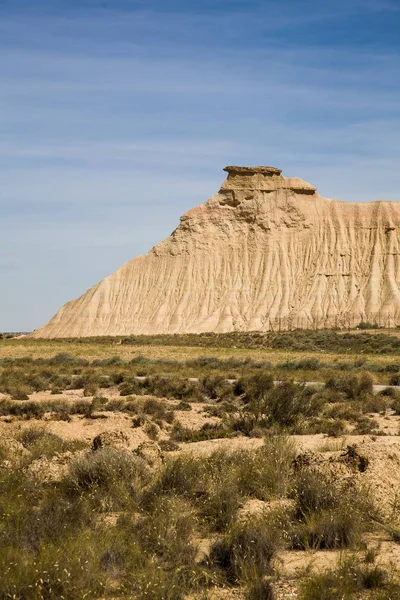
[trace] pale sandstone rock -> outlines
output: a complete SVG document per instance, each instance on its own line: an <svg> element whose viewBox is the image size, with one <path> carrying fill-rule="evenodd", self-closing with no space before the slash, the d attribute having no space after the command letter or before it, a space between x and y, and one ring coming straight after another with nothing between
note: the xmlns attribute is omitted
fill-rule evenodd
<svg viewBox="0 0 400 600"><path fill-rule="evenodd" d="M176 230L147 254L133 259L77 299L66 304L47 325L34 332L33 337L55 337L200 332L265 331L278 326L282 328L345 325L363 320L400 323L400 202L381 201L355 204L320 197L313 186L299 179L282 177L280 170L272 167L244 167L230 166L224 169L229 173L219 192L204 203L185 214Z"/></svg>

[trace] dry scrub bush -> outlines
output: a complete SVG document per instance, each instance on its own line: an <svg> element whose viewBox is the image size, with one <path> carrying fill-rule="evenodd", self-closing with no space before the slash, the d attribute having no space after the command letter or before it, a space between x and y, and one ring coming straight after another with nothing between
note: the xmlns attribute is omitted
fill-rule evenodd
<svg viewBox="0 0 400 600"><path fill-rule="evenodd" d="M136 539L140 539L142 547L150 554L154 554L165 560L172 561L176 567L193 563L197 552L191 541L197 527L192 506L182 498L173 496L156 498L149 511L133 525L131 530Z"/></svg>
<svg viewBox="0 0 400 600"><path fill-rule="evenodd" d="M361 397L372 394L373 390L373 380L370 374L366 373L362 373L359 375L347 374L341 377L334 376L327 378L325 383L327 389L343 394L346 399L353 400L358 399Z"/></svg>
<svg viewBox="0 0 400 600"><path fill-rule="evenodd" d="M347 484L341 484L313 467L303 467L297 474L295 483L294 496L296 503L296 521L290 534L292 547L297 549L346 548L353 547L360 543L362 535L368 527L373 513L373 509L367 493Z"/></svg>
<svg viewBox="0 0 400 600"><path fill-rule="evenodd" d="M233 431L239 431L245 435L254 435L271 428L288 430L295 429L301 421L309 418L320 413L325 401L324 397L310 388L306 388L304 385L288 381L284 381L274 386L272 375L261 373L259 375L242 380L238 384L242 394L243 407L238 413L226 416L226 422Z"/></svg>
<svg viewBox="0 0 400 600"><path fill-rule="evenodd" d="M265 576L271 573L271 560L278 549L294 540L308 541L315 531L309 522L329 513L335 525L343 505L336 491L331 492L326 482L305 467L295 476L294 450L289 439L282 437L269 437L257 451L217 452L208 457L196 457L184 454L168 459L160 469L152 472L136 455L107 447L73 459L62 481L43 484L16 457L8 467L8 460L0 469L0 565L8 578L0 578L0 599L13 597L30 600L58 600L62 597L75 598L125 597L182 600L192 592L206 592L208 585L242 585L246 599L272 598L272 589ZM250 497L268 499L292 496L295 507L266 512L245 521L238 519L238 508ZM46 431L27 429L21 437L29 454L48 438ZM199 564L196 560L196 538L215 538L215 531L219 534L208 556ZM323 544L317 529L318 545L337 545L337 529L331 539L324 528ZM358 511L359 504L349 492L353 507ZM366 580L373 581L375 576L371 571ZM341 498L346 496L346 489L342 488ZM112 525L107 517L113 516ZM298 484L292 489L293 480Z"/></svg>
<svg viewBox="0 0 400 600"><path fill-rule="evenodd" d="M125 451L109 447L97 450L77 459L71 463L69 471L62 481L62 487L67 495L74 496L87 492L99 501L103 498L107 498L110 505L115 508L122 507L137 497L145 485L150 481L151 475L150 471L144 460Z"/></svg>
<svg viewBox="0 0 400 600"><path fill-rule="evenodd" d="M207 458L181 455L168 460L164 466L159 478L150 492L150 498L162 494L183 496L194 503L201 516L213 531L222 531L232 524L236 518L238 509L245 498L253 497L265 500L275 497L284 497L290 491L293 459L295 455L293 444L286 438L272 437L265 440L264 446L254 451L241 450L233 452L217 451Z"/></svg>
<svg viewBox="0 0 400 600"><path fill-rule="evenodd" d="M41 544L35 554L29 551L8 547L0 550L0 569L2 576L0 586L0 598L5 600L11 598L27 600L58 600L62 598L69 600L86 597L94 598L102 596L105 586L105 578L100 568L99 559L97 550L99 543L95 532L86 530L78 536L72 532L56 545L49 542Z"/></svg>
<svg viewBox="0 0 400 600"><path fill-rule="evenodd" d="M256 581L248 586L245 593L245 600L275 600L275 596L272 584L268 579L262 579L257 581Z"/></svg>
<svg viewBox="0 0 400 600"><path fill-rule="evenodd" d="M178 442L195 442L232 437L232 430L223 424L215 423L214 424L208 423L204 423L200 429L194 429L183 426L178 420L174 424L171 430L171 440Z"/></svg>
<svg viewBox="0 0 400 600"><path fill-rule="evenodd" d="M281 545L281 535L276 524L269 522L265 516L261 515L250 519L243 523L236 524L222 537L216 540L211 548L208 561L211 565L219 568L223 573L228 583L235 583L241 580L246 583L253 584L261 579L266 575L271 573L271 561Z"/></svg>
<svg viewBox="0 0 400 600"><path fill-rule="evenodd" d="M355 600L361 597L368 591L373 591L373 595L367 597L376 600L394 600L400 597L400 586L394 582L389 572L377 565L369 565L361 563L359 558L346 555L335 569L329 569L323 572L315 574L306 578L301 585L300 594L300 600L335 600L339 598L343 600Z"/></svg>
<svg viewBox="0 0 400 600"><path fill-rule="evenodd" d="M46 430L45 428L37 426L32 426L22 430L16 437L22 444L24 448L29 449L29 457L24 457L24 463L44 457L48 459L52 458L55 454L61 454L67 452L73 452L86 447L86 443L77 441L65 441L57 435Z"/></svg>
<svg viewBox="0 0 400 600"><path fill-rule="evenodd" d="M173 398L180 400L195 401L203 401L203 395L200 390L200 384L197 382L193 382L185 378L174 377L170 378L156 376L154 377L148 377L144 380L140 380L131 378L120 384L119 389L121 396L126 396L134 394L139 395L153 395L158 397Z"/></svg>

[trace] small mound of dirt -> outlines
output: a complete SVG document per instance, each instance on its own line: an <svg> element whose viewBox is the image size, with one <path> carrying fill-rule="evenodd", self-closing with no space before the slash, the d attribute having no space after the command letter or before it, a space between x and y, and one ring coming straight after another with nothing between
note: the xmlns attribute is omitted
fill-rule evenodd
<svg viewBox="0 0 400 600"><path fill-rule="evenodd" d="M125 432L118 430L120 431L105 431L99 434L93 439L92 446L92 450L95 451L107 447L122 448L126 448L130 446L130 441L128 436Z"/></svg>
<svg viewBox="0 0 400 600"><path fill-rule="evenodd" d="M138 456L144 460L150 467L155 468L159 468L163 464L164 460L163 454L160 447L156 442L152 441L148 441L140 444L134 452Z"/></svg>

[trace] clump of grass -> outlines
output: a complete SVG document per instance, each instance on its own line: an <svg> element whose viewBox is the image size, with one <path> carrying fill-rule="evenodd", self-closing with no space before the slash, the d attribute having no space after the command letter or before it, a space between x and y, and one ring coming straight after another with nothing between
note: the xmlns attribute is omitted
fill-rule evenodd
<svg viewBox="0 0 400 600"><path fill-rule="evenodd" d="M30 453L29 460L35 460L42 457L48 458L52 458L54 455L72 451L72 452L86 447L85 442L73 441L64 441L62 438L40 426L34 426L23 429L15 438L20 441L24 448L28 449Z"/></svg>
<svg viewBox="0 0 400 600"><path fill-rule="evenodd" d="M94 396L97 393L98 389L98 385L96 381L87 381L89 382L85 383L83 391L83 395L86 397L90 396Z"/></svg>
<svg viewBox="0 0 400 600"><path fill-rule="evenodd" d="M49 435L43 427L36 426L32 426L23 430L16 437L22 444L26 448L32 445L36 443L36 442L44 437Z"/></svg>
<svg viewBox="0 0 400 600"><path fill-rule="evenodd" d="M320 433L325 434L331 437L337 438L343 435L347 429L346 423L343 419L337 418L321 418L317 417L301 421L292 431L301 435L308 434L316 434Z"/></svg>
<svg viewBox="0 0 400 600"><path fill-rule="evenodd" d="M272 583L267 579L262 579L249 585L246 590L245 595L245 600L275 600L275 595Z"/></svg>
<svg viewBox="0 0 400 600"><path fill-rule="evenodd" d="M144 431L150 439L154 441L158 439L159 432L159 428L156 423L149 421L147 421L144 425Z"/></svg>
<svg viewBox="0 0 400 600"><path fill-rule="evenodd" d="M193 456L182 454L167 461L156 484L157 488L152 493L177 494L188 497L192 497L202 492L202 479L207 471L207 467L204 460L194 458Z"/></svg>
<svg viewBox="0 0 400 600"><path fill-rule="evenodd" d="M0 552L0 568L3 575L0 585L0 593L2 598L23 598L27 600L35 600L43 598L50 600L57 600L62 597L68 600L86 597L100 596L104 593L106 579L100 568L98 549L99 543L95 532L86 531L79 534L68 534L62 542L56 545L50 542L42 543L35 555L27 549L21 551L11 547L3 548Z"/></svg>
<svg viewBox="0 0 400 600"><path fill-rule="evenodd" d="M400 386L400 373L394 373L396 374L391 375L389 379L389 384L393 386Z"/></svg>
<svg viewBox="0 0 400 600"><path fill-rule="evenodd" d="M352 600L361 593L372 590L376 593L373 597L382 600L390 600L393 598L397 598L400 591L400 586L392 581L389 573L381 567L376 565L367 565L363 564L355 557L349 556L342 560L337 568L328 570L324 572L312 575L306 578L301 585L300 592L300 600L336 600L340 598L344 600Z"/></svg>
<svg viewBox="0 0 400 600"><path fill-rule="evenodd" d="M214 377L208 375L201 381L201 391L207 398L216 400L221 401L225 401L229 400L234 396L233 392L232 385L228 382L224 376L220 376Z"/></svg>
<svg viewBox="0 0 400 600"><path fill-rule="evenodd" d="M196 553L196 547L190 542L197 527L192 507L183 497L166 496L155 499L150 511L134 524L133 529L137 538L141 540L142 547L150 554L154 554L161 558L174 563L177 567L184 564L191 564L194 560Z"/></svg>
<svg viewBox="0 0 400 600"><path fill-rule="evenodd" d="M210 524L213 530L218 531L223 531L234 522L237 517L238 510L241 505L241 497L237 481L234 475L230 477L228 473L226 477L219 477L216 472L210 477L205 490L198 502L201 516Z"/></svg>
<svg viewBox="0 0 400 600"><path fill-rule="evenodd" d="M0 463L8 459L9 455L9 450L5 445L1 444L0 445Z"/></svg>
<svg viewBox="0 0 400 600"><path fill-rule="evenodd" d="M367 417L363 417L358 419L356 426L353 431L354 434L363 435L372 434L379 435L383 435L384 432L379 431L379 426L378 422L374 419Z"/></svg>
<svg viewBox="0 0 400 600"><path fill-rule="evenodd" d="M363 413L378 413L385 412L389 405L388 397L386 395L378 394L372 394L367 396L363 402L362 401L361 408Z"/></svg>
<svg viewBox="0 0 400 600"><path fill-rule="evenodd" d="M192 407L189 403L184 401L180 401L176 406L176 410L181 411L191 411L192 409Z"/></svg>
<svg viewBox="0 0 400 600"><path fill-rule="evenodd" d="M119 387L121 397L133 394L142 395L146 394L166 398L174 398L179 400L196 401L203 401L203 395L200 390L200 386L198 382L189 381L187 378L181 378L177 377L171 378L155 376L153 377L147 377L143 380L131 379L124 381Z"/></svg>
<svg viewBox="0 0 400 600"><path fill-rule="evenodd" d="M322 395L303 385L289 381L284 381L275 386L272 375L261 373L250 378L241 380L237 385L241 392L244 406L238 415L233 415L230 421L231 428L246 435L252 435L253 430L266 429L273 427L288 428L294 428L301 419L309 418L319 413L326 400Z"/></svg>
<svg viewBox="0 0 400 600"><path fill-rule="evenodd" d="M278 529L275 524L269 524L264 515L235 525L222 537L216 540L210 549L209 560L210 564L217 567L223 572L228 583L235 583L239 581L252 583L256 580L260 581L264 576L271 573L271 561L281 544L281 537Z"/></svg>
<svg viewBox="0 0 400 600"><path fill-rule="evenodd" d="M391 406L392 409L396 415L400 415L400 394L397 394L395 398L393 400Z"/></svg>
<svg viewBox="0 0 400 600"><path fill-rule="evenodd" d="M89 362L86 359L78 357L69 353L59 353L47 361L49 365L56 366L88 366Z"/></svg>
<svg viewBox="0 0 400 600"><path fill-rule="evenodd" d="M79 458L72 462L69 469L62 482L62 487L68 495L77 495L87 492L96 495L100 498L107 495L114 506L123 505L132 498L136 498L146 484L150 481L150 471L144 460L125 451L109 447L105 447Z"/></svg>
<svg viewBox="0 0 400 600"><path fill-rule="evenodd" d="M146 400L143 404L142 409L144 413L150 415L155 419L160 420L164 420L171 424L174 419L174 412L168 409L165 403L154 398L151 398Z"/></svg>
<svg viewBox="0 0 400 600"><path fill-rule="evenodd" d="M318 414L323 404L320 398L316 397L313 390L292 382L284 382L274 387L268 398L267 409L269 421L284 427L292 427L302 417L310 417Z"/></svg>
<svg viewBox="0 0 400 600"><path fill-rule="evenodd" d="M241 380L237 382L236 393L240 393L244 394L244 401L254 407L255 410L266 402L269 393L274 387L274 381L272 373L262 372Z"/></svg>
<svg viewBox="0 0 400 600"><path fill-rule="evenodd" d="M269 436L264 439L264 445L260 448L251 452L239 451L233 454L232 459L237 475L239 488L242 494L264 500L280 497L285 497L291 489L293 476L293 461L295 457L295 447L290 438L283 436Z"/></svg>
<svg viewBox="0 0 400 600"><path fill-rule="evenodd" d="M304 467L297 473L294 494L296 505L296 516L297 522L294 526L291 535L291 546L299 549L344 548L354 547L361 542L361 537L370 522L372 511L372 506L367 495L353 487L340 485L315 468Z"/></svg>

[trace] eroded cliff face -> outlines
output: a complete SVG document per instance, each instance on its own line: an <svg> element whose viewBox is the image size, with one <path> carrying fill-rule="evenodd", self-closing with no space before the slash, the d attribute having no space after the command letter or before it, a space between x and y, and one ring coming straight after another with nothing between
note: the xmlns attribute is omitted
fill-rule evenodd
<svg viewBox="0 0 400 600"><path fill-rule="evenodd" d="M147 254L133 259L77 299L64 305L48 324L33 333L34 337L62 337L196 332L265 331L277 327L286 328L294 326L311 327L336 325L369 320L400 322L400 202L347 203L320 197L313 186L299 179L282 177L280 170L272 167L225 167L228 175L219 192L204 203L185 214L176 230Z"/></svg>

